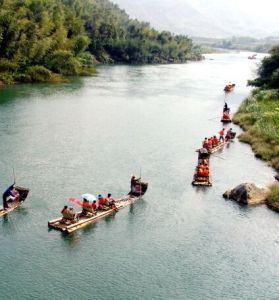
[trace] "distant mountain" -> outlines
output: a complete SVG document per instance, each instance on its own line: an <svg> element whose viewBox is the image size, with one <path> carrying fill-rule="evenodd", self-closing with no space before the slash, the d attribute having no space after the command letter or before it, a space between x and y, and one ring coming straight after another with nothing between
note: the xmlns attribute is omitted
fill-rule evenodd
<svg viewBox="0 0 279 300"><path fill-rule="evenodd" d="M260 14L260 10L259 6L255 7L259 11L253 10L253 5L250 11L247 7L247 2L244 10L242 6L237 6L236 1L212 0L144 0L112 0L129 14L133 18L148 22L157 29L170 31L176 33L185 34L191 36L195 36L217 38L225 38L233 36L249 36L257 38L261 38L269 36L279 36L279 19L274 13L272 16L268 15Z"/></svg>

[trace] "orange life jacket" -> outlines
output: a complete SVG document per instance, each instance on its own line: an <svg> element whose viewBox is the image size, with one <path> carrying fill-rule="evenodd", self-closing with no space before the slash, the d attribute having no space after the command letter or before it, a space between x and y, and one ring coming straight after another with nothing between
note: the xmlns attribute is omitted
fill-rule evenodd
<svg viewBox="0 0 279 300"><path fill-rule="evenodd" d="M219 132L220 136L224 136L224 132L225 134L224 130L222 130Z"/></svg>

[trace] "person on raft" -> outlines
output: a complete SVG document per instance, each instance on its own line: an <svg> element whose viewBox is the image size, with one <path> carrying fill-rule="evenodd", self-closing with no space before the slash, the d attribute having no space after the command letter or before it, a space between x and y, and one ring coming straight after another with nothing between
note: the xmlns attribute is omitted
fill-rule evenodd
<svg viewBox="0 0 279 300"><path fill-rule="evenodd" d="M225 101L224 109L223 107L223 112L227 112L225 111L229 112L230 111L230 107L229 109L228 106L226 102Z"/></svg>
<svg viewBox="0 0 279 300"><path fill-rule="evenodd" d="M98 209L102 210L106 210L110 209L110 207L106 205L106 200L101 194L99 195L98 196Z"/></svg>
<svg viewBox="0 0 279 300"><path fill-rule="evenodd" d="M222 140L224 142L225 129L223 128L219 133L220 137L219 139L220 143Z"/></svg>
<svg viewBox="0 0 279 300"><path fill-rule="evenodd" d="M206 148L202 148L198 150L197 149L198 155L198 160L207 159L209 156L208 150Z"/></svg>
<svg viewBox="0 0 279 300"><path fill-rule="evenodd" d="M62 218L63 216L62 220L67 221L67 220L72 221L76 219L76 214L73 209L74 208L68 208L68 206L63 206L65 207L61 210Z"/></svg>
<svg viewBox="0 0 279 300"><path fill-rule="evenodd" d="M214 135L212 141L212 146L215 147L219 144L219 139L215 136L217 135Z"/></svg>
<svg viewBox="0 0 279 300"><path fill-rule="evenodd" d="M203 160L197 167L197 169L196 176L199 177L204 177L208 178L209 176L209 170L207 160Z"/></svg>
<svg viewBox="0 0 279 300"><path fill-rule="evenodd" d="M3 209L6 210L9 208L8 201L14 201L18 199L19 195L14 186L14 184L13 184L7 188L3 194Z"/></svg>
<svg viewBox="0 0 279 300"><path fill-rule="evenodd" d="M230 116L229 111L225 111L224 113L223 111L223 120L230 120Z"/></svg>
<svg viewBox="0 0 279 300"><path fill-rule="evenodd" d="M209 150L209 145L207 137L204 138L206 139L204 139L202 144L202 148L204 148L208 150Z"/></svg>
<svg viewBox="0 0 279 300"><path fill-rule="evenodd" d="M112 209L117 210L117 208L115 202L115 201L112 197L111 193L108 193L106 199L106 205Z"/></svg>
<svg viewBox="0 0 279 300"><path fill-rule="evenodd" d="M132 175L131 180L131 191L132 189L136 184L140 183L140 179L142 179L140 177L138 178L135 177L135 175Z"/></svg>
<svg viewBox="0 0 279 300"><path fill-rule="evenodd" d="M234 134L232 130L232 128L230 128L227 132L225 137L226 141L230 140L234 138Z"/></svg>
<svg viewBox="0 0 279 300"><path fill-rule="evenodd" d="M83 216L87 216L89 214L94 214L96 213L94 209L93 208L93 204L89 204L91 203L86 199L83 199L82 206L82 210L81 215Z"/></svg>

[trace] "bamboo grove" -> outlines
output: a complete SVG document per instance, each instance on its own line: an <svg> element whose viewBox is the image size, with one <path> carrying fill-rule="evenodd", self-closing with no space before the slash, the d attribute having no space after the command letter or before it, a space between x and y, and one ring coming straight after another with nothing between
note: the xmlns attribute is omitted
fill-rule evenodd
<svg viewBox="0 0 279 300"><path fill-rule="evenodd" d="M199 48L195 47L187 36L175 35L168 32L159 32L152 28L146 23L130 19L127 14L116 5L106 0L0 0L0 80L3 83L49 81L60 81L64 76L89 75L94 74L94 64L101 63L150 64L157 63L182 63L192 59L201 59Z"/></svg>

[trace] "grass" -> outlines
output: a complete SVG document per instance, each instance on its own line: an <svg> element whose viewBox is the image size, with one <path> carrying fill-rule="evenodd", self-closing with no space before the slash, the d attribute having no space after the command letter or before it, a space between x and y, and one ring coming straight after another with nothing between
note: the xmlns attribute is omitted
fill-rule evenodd
<svg viewBox="0 0 279 300"><path fill-rule="evenodd" d="M255 90L250 97L247 98L242 104L233 119L234 123L240 125L244 131L239 137L240 141L250 144L257 157L269 162L275 169L279 170L279 90Z"/></svg>
<svg viewBox="0 0 279 300"><path fill-rule="evenodd" d="M267 199L267 205L274 210L278 212L279 212L279 185L277 182L270 187L270 192Z"/></svg>

